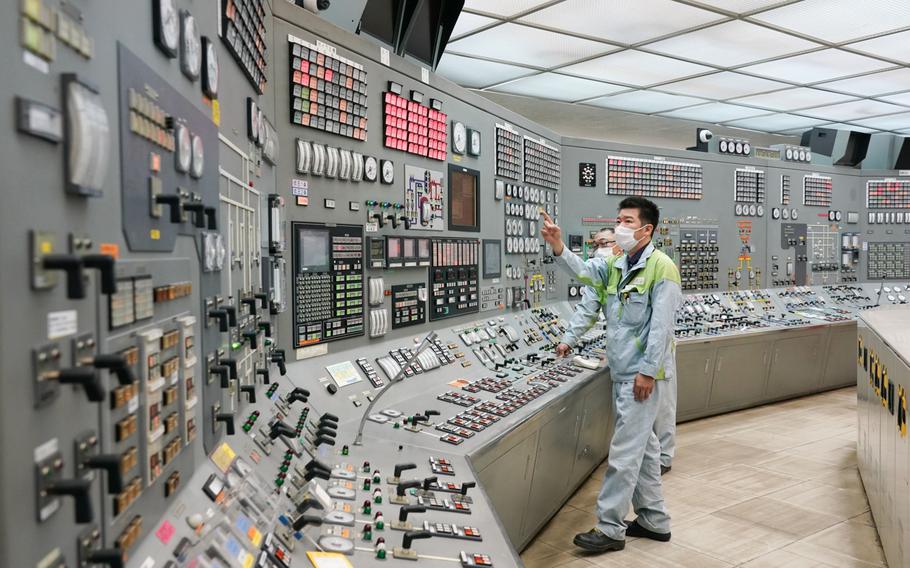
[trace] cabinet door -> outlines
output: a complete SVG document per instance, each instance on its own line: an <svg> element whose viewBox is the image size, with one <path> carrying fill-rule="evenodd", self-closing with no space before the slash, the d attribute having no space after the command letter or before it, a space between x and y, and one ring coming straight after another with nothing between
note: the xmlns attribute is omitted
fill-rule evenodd
<svg viewBox="0 0 910 568"><path fill-rule="evenodd" d="M490 501L512 543L520 543L522 525L528 500L535 463L535 459L538 442L538 432L535 432L514 446L478 473L478 478Z"/></svg>
<svg viewBox="0 0 910 568"><path fill-rule="evenodd" d="M535 464L529 499L522 532L523 536L535 533L540 527L563 503L569 488L569 479L573 470L578 430L580 402L578 399L566 403L558 409L555 417L540 428L537 450L537 459Z"/></svg>
<svg viewBox="0 0 910 568"><path fill-rule="evenodd" d="M767 341L718 347L715 368L709 400L709 408L713 410L724 409L755 403L762 400L767 372Z"/></svg>
<svg viewBox="0 0 910 568"><path fill-rule="evenodd" d="M708 397L716 359L716 347L701 347L687 348L683 346L677 350L677 413L677 421L689 420L705 415L708 403Z"/></svg>
<svg viewBox="0 0 910 568"><path fill-rule="evenodd" d="M855 326L851 325L844 328L832 328L827 352L825 372L821 380L821 387L827 387L848 386L856 382L856 346L857 338Z"/></svg>
<svg viewBox="0 0 910 568"><path fill-rule="evenodd" d="M772 399L815 391L817 387L821 367L818 363L825 336L820 330L809 335L788 338L775 341L772 353L771 368L765 398ZM852 356L852 348L847 355Z"/></svg>
<svg viewBox="0 0 910 568"><path fill-rule="evenodd" d="M604 458L607 451L607 435L612 423L612 383L609 379L594 383L583 395L583 405L580 418L580 425L575 455L575 461L569 489L577 487Z"/></svg>

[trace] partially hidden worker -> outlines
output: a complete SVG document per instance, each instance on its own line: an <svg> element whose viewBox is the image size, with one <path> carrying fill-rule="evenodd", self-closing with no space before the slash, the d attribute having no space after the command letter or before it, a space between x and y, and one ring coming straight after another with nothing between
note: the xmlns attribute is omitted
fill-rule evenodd
<svg viewBox="0 0 910 568"><path fill-rule="evenodd" d="M663 408L661 399L670 381L675 380L674 324L676 311L682 300L679 271L670 257L655 248L651 240L659 221L659 209L652 201L639 197L628 197L620 203L615 239L624 254L584 261L565 247L559 227L545 213L541 233L560 265L579 281L592 288L605 314L607 325L606 351L613 383L614 432L609 451L608 466L597 501L597 525L589 531L575 536L574 543L585 550L600 552L623 550L626 536L670 541L670 518L662 495L661 480L660 445L654 429ZM557 353L563 357L572 349L567 342L557 346ZM628 522L624 519L631 503L637 518Z"/></svg>

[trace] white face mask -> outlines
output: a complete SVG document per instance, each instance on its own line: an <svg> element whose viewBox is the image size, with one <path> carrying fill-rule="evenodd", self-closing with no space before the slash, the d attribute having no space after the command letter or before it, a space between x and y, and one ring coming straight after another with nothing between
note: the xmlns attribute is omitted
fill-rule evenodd
<svg viewBox="0 0 910 568"><path fill-rule="evenodd" d="M639 229L632 229L622 225L618 225L614 230L615 239L618 246L619 246L627 253L635 248L642 239L646 238L636 239L635 236L635 232Z"/></svg>
<svg viewBox="0 0 910 568"><path fill-rule="evenodd" d="M612 248L608 247L601 247L595 250L594 257L604 259L614 256L613 253Z"/></svg>

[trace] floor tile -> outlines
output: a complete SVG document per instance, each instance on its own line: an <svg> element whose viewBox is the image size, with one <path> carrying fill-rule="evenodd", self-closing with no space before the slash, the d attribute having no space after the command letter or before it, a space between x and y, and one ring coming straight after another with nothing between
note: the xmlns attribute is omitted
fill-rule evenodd
<svg viewBox="0 0 910 568"><path fill-rule="evenodd" d="M734 565L671 543L661 543L640 539L632 544L628 544L623 551L590 556L586 559L596 566L607 568L728 568ZM654 546L641 545L647 542Z"/></svg>
<svg viewBox="0 0 910 568"><path fill-rule="evenodd" d="M719 511L715 515L723 518L730 517L750 522L785 533L797 539L809 536L840 523L841 518L809 510L787 503L763 497L750 500Z"/></svg>
<svg viewBox="0 0 910 568"><path fill-rule="evenodd" d="M803 540L787 548L788 551L837 566L865 565L884 566L884 558L880 543L875 528L854 523L844 522Z"/></svg>
<svg viewBox="0 0 910 568"><path fill-rule="evenodd" d="M789 503L811 510L835 516L843 520L853 517L869 510L869 506L864 492L851 489L846 489L820 484L814 481L807 481L800 484L766 495L770 498Z"/></svg>
<svg viewBox="0 0 910 568"><path fill-rule="evenodd" d="M734 564L743 563L793 543L795 539L785 533L756 524L731 517L722 517L712 514L695 523L674 531L673 536L677 544Z"/></svg>
<svg viewBox="0 0 910 568"><path fill-rule="evenodd" d="M816 479L823 476L837 474L842 467L826 462L809 459L787 453L780 453L772 455L771 459L753 465L758 468L764 469L798 478L807 479Z"/></svg>
<svg viewBox="0 0 910 568"><path fill-rule="evenodd" d="M831 565L820 561L805 557L783 549L772 552L741 565L741 568L831 568Z"/></svg>
<svg viewBox="0 0 910 568"><path fill-rule="evenodd" d="M738 464L700 474L696 478L713 484L717 486L744 492L756 497L798 484L800 480L796 478L746 465Z"/></svg>
<svg viewBox="0 0 910 568"><path fill-rule="evenodd" d="M582 510L571 508L564 508L549 521L536 538L561 550L569 550L573 547L572 541L576 534L590 530L594 526L596 521L593 514Z"/></svg>

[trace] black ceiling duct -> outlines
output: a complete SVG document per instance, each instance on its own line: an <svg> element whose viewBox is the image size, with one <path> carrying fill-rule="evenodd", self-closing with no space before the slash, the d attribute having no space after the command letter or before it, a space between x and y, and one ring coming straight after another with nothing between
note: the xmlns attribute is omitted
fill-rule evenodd
<svg viewBox="0 0 910 568"><path fill-rule="evenodd" d="M408 55L428 64L434 71L444 51L464 4L464 0L368 0L362 15L358 33L365 33L391 46L394 52L399 56Z"/></svg>

